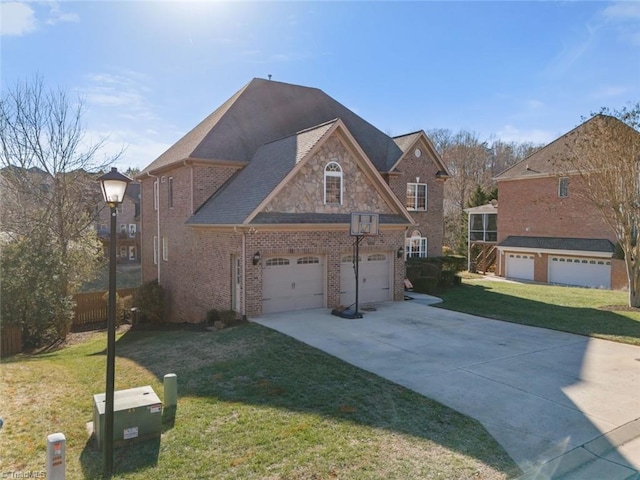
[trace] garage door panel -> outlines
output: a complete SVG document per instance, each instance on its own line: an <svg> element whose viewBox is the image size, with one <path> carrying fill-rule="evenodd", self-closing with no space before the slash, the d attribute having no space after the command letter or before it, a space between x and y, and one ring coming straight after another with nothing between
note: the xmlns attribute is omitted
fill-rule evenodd
<svg viewBox="0 0 640 480"><path fill-rule="evenodd" d="M610 288L611 268L611 260L603 259L556 256L549 256L548 277L549 283L554 283L579 286L599 288Z"/></svg>
<svg viewBox="0 0 640 480"><path fill-rule="evenodd" d="M391 256L389 252L368 254L359 255L359 303L368 303L391 300L390 262ZM355 274L353 266L353 255L344 255L341 260L341 283L340 300L343 305L352 305L355 301Z"/></svg>
<svg viewBox="0 0 640 480"><path fill-rule="evenodd" d="M534 256L528 254L510 253L506 255L506 277L510 278L533 281L534 277Z"/></svg>
<svg viewBox="0 0 640 480"><path fill-rule="evenodd" d="M269 313L314 308L320 308L324 306L324 266L322 257L316 256L300 256L296 257L275 257L266 260L263 272L263 313Z"/></svg>

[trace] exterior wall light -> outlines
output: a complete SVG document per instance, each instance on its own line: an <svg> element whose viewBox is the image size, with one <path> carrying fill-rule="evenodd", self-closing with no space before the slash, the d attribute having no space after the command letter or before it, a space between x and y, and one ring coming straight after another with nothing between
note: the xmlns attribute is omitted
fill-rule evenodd
<svg viewBox="0 0 640 480"><path fill-rule="evenodd" d="M261 259L261 256L259 251L253 255L252 261L254 266L259 264Z"/></svg>
<svg viewBox="0 0 640 480"><path fill-rule="evenodd" d="M396 253L397 253L397 258L401 258L404 254L404 247L400 246L402 247L399 247Z"/></svg>

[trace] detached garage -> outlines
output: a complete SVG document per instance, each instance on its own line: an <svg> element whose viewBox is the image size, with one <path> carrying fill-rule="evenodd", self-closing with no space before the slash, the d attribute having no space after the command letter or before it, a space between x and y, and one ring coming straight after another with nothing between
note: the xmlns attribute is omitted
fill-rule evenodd
<svg viewBox="0 0 640 480"><path fill-rule="evenodd" d="M497 245L502 258L501 274L508 278L528 280L566 285L590 287L595 288L611 288L612 283L611 279L612 273L611 259L615 250L614 244L609 239L589 239L509 236Z"/></svg>

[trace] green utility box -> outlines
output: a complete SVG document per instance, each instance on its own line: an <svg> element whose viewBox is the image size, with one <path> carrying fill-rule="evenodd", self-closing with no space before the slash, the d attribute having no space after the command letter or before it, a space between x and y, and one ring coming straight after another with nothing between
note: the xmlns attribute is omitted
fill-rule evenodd
<svg viewBox="0 0 640 480"><path fill-rule="evenodd" d="M131 442L160 437L162 428L162 403L150 385L114 392L114 446L123 445ZM106 393L94 394L94 406L93 425L98 448L102 448L104 440L104 433L106 398Z"/></svg>

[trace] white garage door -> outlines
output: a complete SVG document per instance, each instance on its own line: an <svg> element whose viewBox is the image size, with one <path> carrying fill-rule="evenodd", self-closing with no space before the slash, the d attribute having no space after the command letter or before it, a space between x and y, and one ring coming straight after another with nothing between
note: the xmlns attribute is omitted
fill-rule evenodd
<svg viewBox="0 0 640 480"><path fill-rule="evenodd" d="M611 264L610 260L600 259L571 257L550 256L548 274L549 283L553 283L600 288L610 288L611 268Z"/></svg>
<svg viewBox="0 0 640 480"><path fill-rule="evenodd" d="M534 255L515 253L508 253L506 261L506 277L523 280L534 280Z"/></svg>
<svg viewBox="0 0 640 480"><path fill-rule="evenodd" d="M263 278L263 312L267 313L324 307L324 269L322 256L307 255L305 256L282 256L272 257L264 259Z"/></svg>
<svg viewBox="0 0 640 480"><path fill-rule="evenodd" d="M359 304L391 300L390 276L391 256L390 252L378 253L361 254L359 261L359 285L358 300ZM349 306L355 302L355 277L353 265L354 255L343 255L341 259L341 276L340 301L342 305Z"/></svg>

